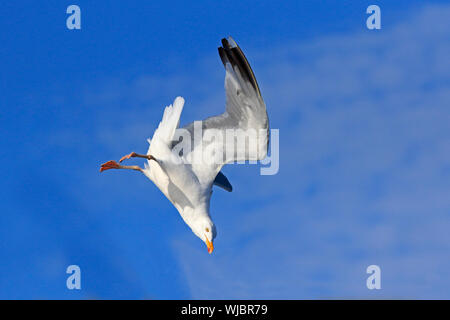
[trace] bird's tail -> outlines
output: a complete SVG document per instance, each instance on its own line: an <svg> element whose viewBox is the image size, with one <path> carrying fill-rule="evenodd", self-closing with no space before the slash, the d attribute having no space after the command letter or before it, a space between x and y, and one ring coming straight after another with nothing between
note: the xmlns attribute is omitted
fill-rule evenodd
<svg viewBox="0 0 450 320"><path fill-rule="evenodd" d="M185 102L184 98L179 96L174 100L173 105L170 105L165 108L162 119L158 127L153 136L153 140L158 139L162 141L167 145L171 144L175 131L178 127L181 114Z"/></svg>

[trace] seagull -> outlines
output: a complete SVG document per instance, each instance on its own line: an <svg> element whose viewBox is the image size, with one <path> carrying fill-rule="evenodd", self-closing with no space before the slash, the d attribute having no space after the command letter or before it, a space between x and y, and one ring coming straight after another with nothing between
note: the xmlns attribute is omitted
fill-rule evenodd
<svg viewBox="0 0 450 320"><path fill-rule="evenodd" d="M225 68L226 109L222 114L191 123L179 129L179 123L185 100L181 97L177 97L172 104L165 108L162 119L149 142L147 154L130 153L120 159L118 163L112 160L101 165L100 172L111 169L128 169L141 172L154 183L176 208L184 221L191 229L193 233L205 243L210 254L214 251L213 243L217 233L216 227L211 218L210 211L210 201L214 184L231 193L233 187L221 170L224 165L228 163L263 160L267 155L269 139L269 122L265 104L253 72L243 52L232 38L221 40L222 46L218 48L219 55ZM136 165L128 166L120 164L125 160L137 157L147 159L143 169ZM230 134L234 134L231 139L228 138Z"/></svg>

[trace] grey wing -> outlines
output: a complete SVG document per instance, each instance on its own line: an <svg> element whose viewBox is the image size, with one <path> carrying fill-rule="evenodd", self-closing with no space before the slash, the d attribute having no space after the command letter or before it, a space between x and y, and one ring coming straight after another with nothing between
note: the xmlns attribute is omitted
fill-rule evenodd
<svg viewBox="0 0 450 320"><path fill-rule="evenodd" d="M253 160L262 160L267 154L269 138L269 123L265 104L261 95L259 87L253 72L242 50L230 36L228 39L222 39L222 47L218 48L219 54L226 71L225 80L226 102L226 109L223 114L192 123L179 130L188 132L191 139L190 148L183 149L182 156L192 165L192 169L203 183L212 184L215 178L224 164L238 161ZM184 136L181 131L178 136Z"/></svg>

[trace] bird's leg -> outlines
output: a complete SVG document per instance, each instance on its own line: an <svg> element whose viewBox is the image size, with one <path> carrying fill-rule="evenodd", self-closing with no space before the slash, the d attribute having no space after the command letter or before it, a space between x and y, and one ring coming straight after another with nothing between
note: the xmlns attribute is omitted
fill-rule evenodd
<svg viewBox="0 0 450 320"><path fill-rule="evenodd" d="M101 165L100 172L111 169L129 169L138 171L142 172L144 170L138 166L125 166L118 164L116 161L111 160ZM151 155L146 155L138 154L134 152L131 153L123 157L119 160L120 164L123 160L129 159L133 157L137 157L144 158L150 160L154 160L157 162L159 161Z"/></svg>
<svg viewBox="0 0 450 320"><path fill-rule="evenodd" d="M100 172L111 169L129 169L138 171L142 172L143 170L143 169L136 165L132 166L126 166L120 165L115 161L111 160L101 165Z"/></svg>
<svg viewBox="0 0 450 320"><path fill-rule="evenodd" d="M156 160L153 156L149 155L145 155L134 153L136 152L131 152L131 153L123 157L118 161L121 162L124 160L129 159L133 157L146 158L144 159L153 160L157 161Z"/></svg>

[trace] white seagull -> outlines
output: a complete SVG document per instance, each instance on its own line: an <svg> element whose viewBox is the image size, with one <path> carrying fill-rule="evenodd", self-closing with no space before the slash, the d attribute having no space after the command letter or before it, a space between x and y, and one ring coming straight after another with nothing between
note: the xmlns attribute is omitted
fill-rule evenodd
<svg viewBox="0 0 450 320"><path fill-rule="evenodd" d="M191 123L183 128L179 128L179 122L184 103L183 97L177 97L172 105L165 108L163 117L151 140L147 139L150 145L146 156L133 152L121 158L119 162L109 161L101 165L100 172L110 169L130 169L140 171L154 183L176 208L185 222L191 229L195 235L205 242L209 253L213 251L213 242L217 233L209 212L212 187L216 185L228 191L232 191L232 187L228 180L220 171L224 164L248 160L262 160L267 154L269 139L269 123L265 104L261 95L256 79L250 66L242 51L233 39L222 39L222 46L218 48L220 57L225 68L226 111L222 114ZM143 170L140 166L129 166L119 165L122 161L133 157L148 159ZM235 143L244 132L244 143ZM221 139L231 133L236 135L231 139Z"/></svg>

